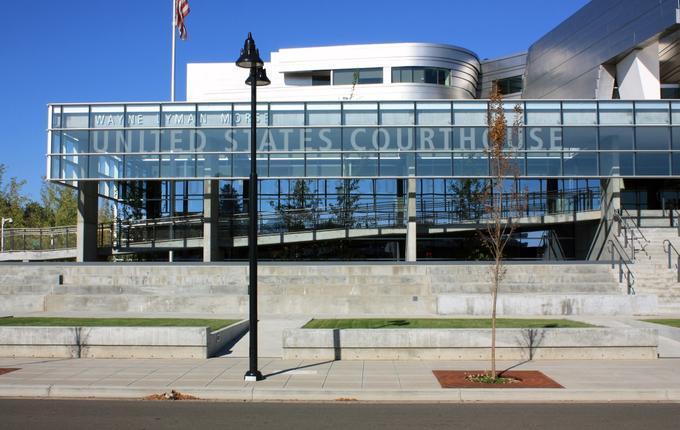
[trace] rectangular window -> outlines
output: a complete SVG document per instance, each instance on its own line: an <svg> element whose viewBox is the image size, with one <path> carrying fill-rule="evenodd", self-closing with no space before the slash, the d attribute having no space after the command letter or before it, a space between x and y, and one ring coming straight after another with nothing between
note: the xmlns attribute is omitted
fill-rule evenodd
<svg viewBox="0 0 680 430"><path fill-rule="evenodd" d="M355 69L337 70L333 71L333 84L337 85L370 84L383 84L383 68L371 68L369 69Z"/></svg>
<svg viewBox="0 0 680 430"><path fill-rule="evenodd" d="M518 93L523 90L523 79L522 75L518 75L512 77L500 79L493 82L498 87L499 91L502 95L506 95Z"/></svg>

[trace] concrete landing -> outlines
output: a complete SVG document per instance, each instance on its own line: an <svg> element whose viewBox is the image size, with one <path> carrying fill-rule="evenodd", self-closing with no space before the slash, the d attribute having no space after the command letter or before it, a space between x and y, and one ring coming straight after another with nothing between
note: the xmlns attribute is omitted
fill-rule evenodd
<svg viewBox="0 0 680 430"><path fill-rule="evenodd" d="M279 358L283 357L283 331L287 329L299 328L309 320L309 318L292 318L288 319L260 319L258 326L258 347L260 357ZM232 348L228 356L231 357L248 357L250 342L248 333L246 333Z"/></svg>

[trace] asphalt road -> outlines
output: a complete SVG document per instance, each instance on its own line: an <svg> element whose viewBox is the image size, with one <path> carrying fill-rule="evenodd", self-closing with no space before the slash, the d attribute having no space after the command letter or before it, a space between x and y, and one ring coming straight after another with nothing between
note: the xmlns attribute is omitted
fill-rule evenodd
<svg viewBox="0 0 680 430"><path fill-rule="evenodd" d="M550 430L573 429L583 430L680 429L680 404L551 404L543 405L521 404L398 404L320 403L236 403L188 401L42 400L7 400L0 400L0 429L51 429L95 429L99 430L116 429L246 429L250 430L269 429L349 429L353 430L370 429L464 429L468 430L500 428L504 430L546 429Z"/></svg>

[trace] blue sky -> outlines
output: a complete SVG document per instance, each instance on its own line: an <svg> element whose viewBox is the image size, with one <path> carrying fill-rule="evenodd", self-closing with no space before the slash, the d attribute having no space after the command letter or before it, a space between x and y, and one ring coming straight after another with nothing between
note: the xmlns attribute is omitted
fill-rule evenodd
<svg viewBox="0 0 680 430"><path fill-rule="evenodd" d="M37 198L45 170L46 104L51 102L158 101L169 99L170 35L172 0L16 0L3 3L3 39L0 43L0 81L3 86L3 99L0 105L0 125L4 137L0 142L0 164L8 165L8 175L28 180L26 190ZM254 16L248 9L251 1L189 0L192 11L187 20L190 40L178 43L178 100L184 99L185 65L189 62L234 61L248 31L252 31L262 55L268 60L270 51L281 48L336 44L383 42L433 42L454 44L473 50L482 58L490 58L521 51L588 2L584 0L547 1L543 0L454 0L421 3L401 0L379 1L286 1L258 0L259 11Z"/></svg>

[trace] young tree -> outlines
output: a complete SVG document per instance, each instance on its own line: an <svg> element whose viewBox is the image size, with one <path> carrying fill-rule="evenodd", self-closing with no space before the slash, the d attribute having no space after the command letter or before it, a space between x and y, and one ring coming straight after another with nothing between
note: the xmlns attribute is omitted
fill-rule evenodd
<svg viewBox="0 0 680 430"><path fill-rule="evenodd" d="M517 226L512 218L522 213L526 203L525 193L520 193L517 188L517 177L519 173L513 164L513 149L508 142L508 129L505 113L505 109L502 96L498 88L494 86L489 102L487 113L488 135L488 146L486 150L491 163L491 178L488 185L485 189L483 200L485 204L484 211L487 219L485 229L481 231L482 239L493 259L493 264L491 268L491 298L492 302L491 317L492 326L491 339L491 377L494 382L498 377L496 366L496 325L497 301L500 284L505 274L504 259L504 254L507 244L511 241L512 235ZM520 105L515 105L514 110L515 117L512 126L512 133L518 133L522 122L522 109Z"/></svg>

